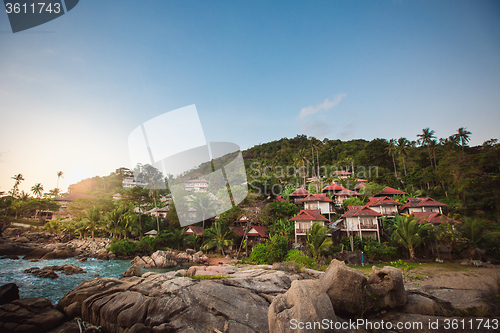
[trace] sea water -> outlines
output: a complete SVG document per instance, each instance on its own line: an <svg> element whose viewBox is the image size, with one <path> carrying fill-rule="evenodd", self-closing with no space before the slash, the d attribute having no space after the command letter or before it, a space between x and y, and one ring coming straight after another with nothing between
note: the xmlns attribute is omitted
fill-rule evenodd
<svg viewBox="0 0 500 333"><path fill-rule="evenodd" d="M0 259L0 286L9 283L15 283L19 288L20 298L31 297L44 297L50 299L54 305L68 292L77 286L80 282L98 277L106 277L119 278L123 272L131 266L130 260L116 260L106 261L90 258L86 261L82 262L74 258L66 259L50 259L46 260L42 259L35 262L21 259L16 260L10 259ZM85 273L69 275L64 274L62 271L55 271L59 277L55 279L37 277L31 274L22 272L30 267L37 267L42 268L46 266L59 265L64 265L69 264L80 267L85 270ZM170 271L175 269L146 269L142 268L142 274L148 271L163 272Z"/></svg>

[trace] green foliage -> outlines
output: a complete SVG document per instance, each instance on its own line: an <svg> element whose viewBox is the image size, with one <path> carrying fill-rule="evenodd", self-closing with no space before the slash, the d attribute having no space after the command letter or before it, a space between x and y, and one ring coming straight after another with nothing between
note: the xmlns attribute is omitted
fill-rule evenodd
<svg viewBox="0 0 500 333"><path fill-rule="evenodd" d="M114 239L110 245L107 249L107 251L109 251L115 254L115 255L128 256L134 254L137 250L135 244L131 241L127 239L119 240Z"/></svg>
<svg viewBox="0 0 500 333"><path fill-rule="evenodd" d="M147 236L142 238L136 243L136 249L138 252L150 254L153 253L156 249L156 242L155 238Z"/></svg>
<svg viewBox="0 0 500 333"><path fill-rule="evenodd" d="M344 200L343 200L342 204L342 208L346 211L348 210L348 206L364 206L368 201L369 200L365 197L352 197Z"/></svg>
<svg viewBox="0 0 500 333"><path fill-rule="evenodd" d="M276 234L270 237L269 240L262 244L257 244L250 255L249 260L255 262L259 264L271 264L277 262L283 261L283 260L287 254L287 238L281 235Z"/></svg>
<svg viewBox="0 0 500 333"><path fill-rule="evenodd" d="M425 230L429 228L433 228L432 224L423 224L417 219L412 215L408 216L400 215L396 215L391 237L391 239L406 248L409 252L411 260L416 260L415 251L418 246L423 242L422 234Z"/></svg>
<svg viewBox="0 0 500 333"><path fill-rule="evenodd" d="M292 262L296 264L301 268L308 267L306 268L311 268L313 267L315 262L314 259L308 256L303 254L300 250L289 250L285 258L286 263L287 262Z"/></svg>
<svg viewBox="0 0 500 333"><path fill-rule="evenodd" d="M236 234L229 229L229 223L225 223L219 220L218 220L213 223L212 227L204 230L203 237L206 239L202 247L206 250L216 248L225 256L224 247L234 244L232 238L236 238Z"/></svg>
<svg viewBox="0 0 500 333"><path fill-rule="evenodd" d="M267 224L271 224L279 220L288 220L294 216L299 213L300 209L296 204L279 201L275 201L270 203L269 203L264 207L263 212L263 217L266 223Z"/></svg>
<svg viewBox="0 0 500 333"><path fill-rule="evenodd" d="M329 230L327 226L325 226L318 222L316 222L308 229L306 236L307 245L307 249L313 258L317 259L321 253L321 251L325 250L332 245L332 241L328 234Z"/></svg>
<svg viewBox="0 0 500 333"><path fill-rule="evenodd" d="M398 255L397 248L389 245L387 242L381 243L375 240L371 239L366 239L364 247L364 253L368 256L369 260L379 260L386 261L395 259Z"/></svg>

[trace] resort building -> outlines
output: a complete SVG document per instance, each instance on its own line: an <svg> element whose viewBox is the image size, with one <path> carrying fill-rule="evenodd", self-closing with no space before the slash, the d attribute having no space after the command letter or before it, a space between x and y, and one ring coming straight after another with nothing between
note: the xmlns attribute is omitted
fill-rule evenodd
<svg viewBox="0 0 500 333"><path fill-rule="evenodd" d="M380 243L380 230L378 221L378 217L381 217L382 215L374 210L366 206L349 206L347 212L340 218L344 220L340 229L345 232L349 235L353 234L358 236L362 239L364 237L369 237L378 240Z"/></svg>
<svg viewBox="0 0 500 333"><path fill-rule="evenodd" d="M194 234L198 235L202 235L204 231L204 228L200 226L195 226L189 225L191 226L188 226L185 232L186 235Z"/></svg>
<svg viewBox="0 0 500 333"><path fill-rule="evenodd" d="M448 223L452 224L457 223L461 223L461 222L450 218L438 212L416 212L412 214L421 221L419 222L422 223L432 223L435 227L439 227L440 224L444 223Z"/></svg>
<svg viewBox="0 0 500 333"><path fill-rule="evenodd" d="M147 186L147 184L143 178L127 177L125 177L122 182L122 187L125 188L132 188L136 186L143 187Z"/></svg>
<svg viewBox="0 0 500 333"><path fill-rule="evenodd" d="M336 193L334 198L335 202L338 206L341 206L344 200L348 198L350 198L354 196L361 196L361 194L355 191L347 190L349 189L345 189L341 191Z"/></svg>
<svg viewBox="0 0 500 333"><path fill-rule="evenodd" d="M305 198L299 201L299 202L304 204L304 210L320 210L321 214L327 215L330 217L331 214L335 214L335 210L333 200L327 197L326 193L320 193L316 194L310 194Z"/></svg>
<svg viewBox="0 0 500 333"><path fill-rule="evenodd" d="M447 205L439 202L429 197L423 198L408 198L408 201L399 209L400 213L406 214L410 214L420 212L437 212L442 214L442 207L448 206Z"/></svg>
<svg viewBox="0 0 500 333"><path fill-rule="evenodd" d="M303 188L299 188L299 189L289 195L290 201L291 201L296 204L300 204L300 201L309 195L310 193L309 191Z"/></svg>
<svg viewBox="0 0 500 333"><path fill-rule="evenodd" d="M331 222L323 216L320 209L314 209L312 210L302 210L294 217L289 220L293 221L295 225L295 243L299 243L306 244L306 235L309 228L316 222L323 224Z"/></svg>
<svg viewBox="0 0 500 333"><path fill-rule="evenodd" d="M195 180L189 180L185 182L185 190L191 192L206 192L208 188L209 183L207 180L203 179L199 179Z"/></svg>
<svg viewBox="0 0 500 333"><path fill-rule="evenodd" d="M395 216L398 212L398 208L401 204L386 196L383 197L371 197L370 196L369 201L366 205L366 206L379 213L382 215L389 216Z"/></svg>
<svg viewBox="0 0 500 333"><path fill-rule="evenodd" d="M351 177L352 173L347 171L341 170L339 170L334 172L330 175L334 178L337 177L337 178L341 178L343 179Z"/></svg>

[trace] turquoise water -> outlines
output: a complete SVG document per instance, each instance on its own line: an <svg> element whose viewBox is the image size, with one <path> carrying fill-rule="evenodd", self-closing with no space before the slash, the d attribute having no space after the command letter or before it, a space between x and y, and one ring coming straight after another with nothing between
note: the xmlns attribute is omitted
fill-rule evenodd
<svg viewBox="0 0 500 333"><path fill-rule="evenodd" d="M63 259L40 260L37 262L32 262L25 260L0 259L0 285L8 283L16 283L19 288L19 293L21 298L28 297L45 297L50 299L54 305L68 292L82 282L89 279L95 278L97 273L102 277L108 277L119 278L124 271L131 266L130 261L126 260L105 261L89 258L85 263L73 258ZM42 268L46 266L57 265L63 265L70 264L83 268L87 273L67 275L59 271L55 272L60 276L57 279L41 278L23 272L26 268L37 267ZM163 272L174 270L175 269L146 269L142 268L143 273L148 271Z"/></svg>

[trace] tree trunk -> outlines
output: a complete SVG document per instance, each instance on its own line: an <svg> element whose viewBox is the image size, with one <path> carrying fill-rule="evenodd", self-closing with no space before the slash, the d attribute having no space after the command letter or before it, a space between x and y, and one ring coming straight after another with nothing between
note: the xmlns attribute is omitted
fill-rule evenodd
<svg viewBox="0 0 500 333"><path fill-rule="evenodd" d="M404 165L405 178L407 176L407 172L405 164L405 159L403 155L403 167Z"/></svg>
<svg viewBox="0 0 500 333"><path fill-rule="evenodd" d="M394 155L392 155L393 164L394 166L395 175L396 179L398 177L397 175L397 171L395 161Z"/></svg>

